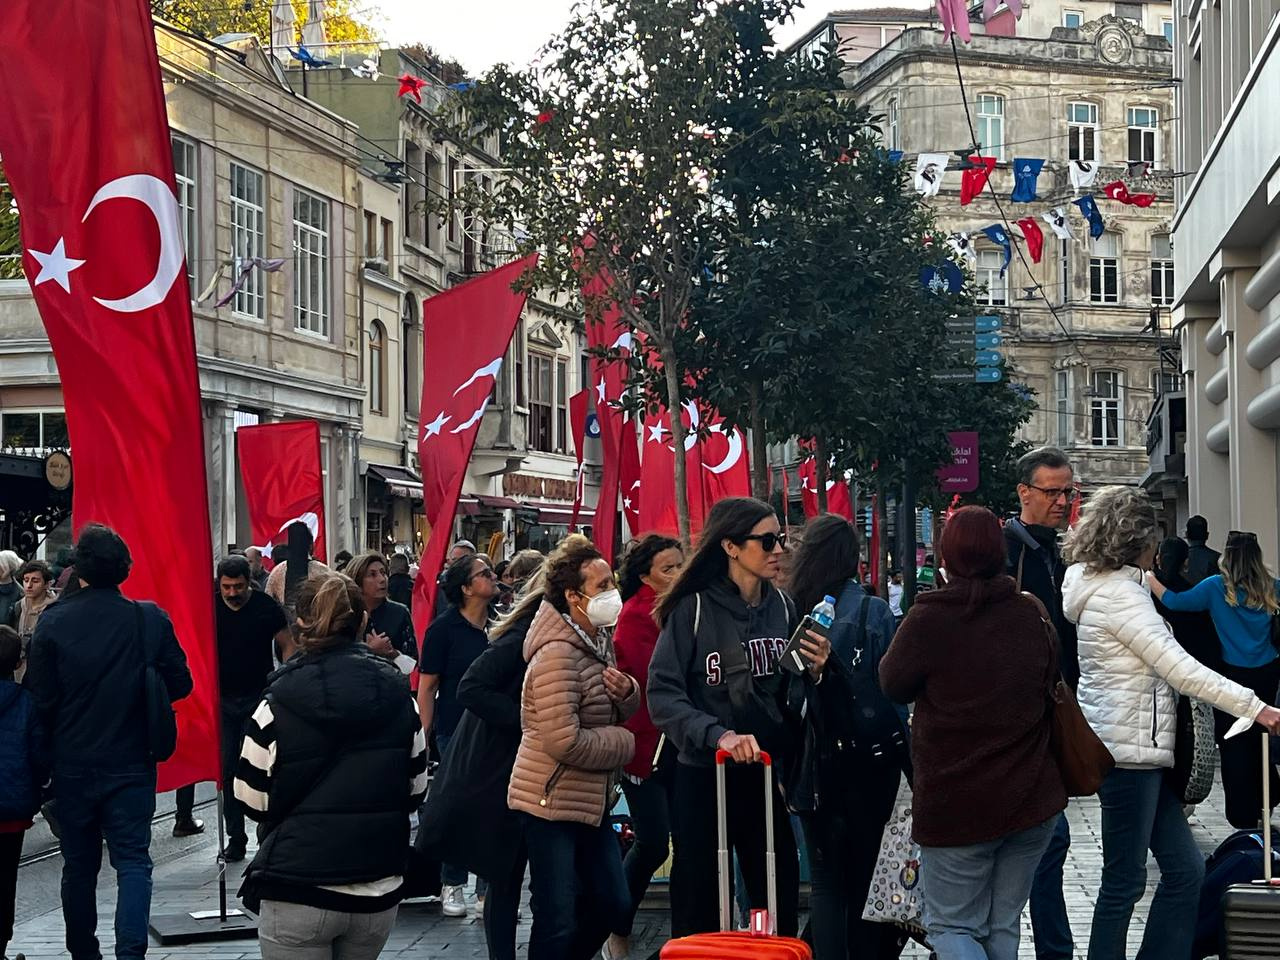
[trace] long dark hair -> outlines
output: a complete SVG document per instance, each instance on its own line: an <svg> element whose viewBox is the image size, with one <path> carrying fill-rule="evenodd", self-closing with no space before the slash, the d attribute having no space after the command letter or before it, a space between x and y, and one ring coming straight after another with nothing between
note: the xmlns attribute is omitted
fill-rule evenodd
<svg viewBox="0 0 1280 960"><path fill-rule="evenodd" d="M837 597L846 582L857 577L860 554L858 536L852 524L840 515L824 514L809 521L805 526L800 544L793 556L788 586L799 612L812 610L827 594Z"/></svg>
<svg viewBox="0 0 1280 960"><path fill-rule="evenodd" d="M679 541L661 534L651 533L639 540L624 557L619 574L621 598L625 601L638 592L643 585L642 577L649 574L656 556L665 550L680 547Z"/></svg>
<svg viewBox="0 0 1280 960"><path fill-rule="evenodd" d="M726 539L741 545L756 525L774 513L773 508L765 502L749 497L725 498L715 504L707 516L698 545L669 589L659 598L654 614L658 624L663 625L682 599L705 589L728 576L728 556L721 544Z"/></svg>

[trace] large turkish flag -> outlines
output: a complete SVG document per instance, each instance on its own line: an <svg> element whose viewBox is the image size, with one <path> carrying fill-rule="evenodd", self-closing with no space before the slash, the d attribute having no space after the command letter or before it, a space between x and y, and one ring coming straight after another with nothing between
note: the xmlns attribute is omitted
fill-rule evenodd
<svg viewBox="0 0 1280 960"><path fill-rule="evenodd" d="M287 528L295 521L306 523L313 537L312 556L327 563L324 520L324 497L319 426L315 421L287 421L237 429L236 434L241 473L251 522L253 543L261 547L269 559L274 546L287 542Z"/></svg>
<svg viewBox="0 0 1280 960"><path fill-rule="evenodd" d="M481 420L493 393L503 360L526 300L525 294L512 290L519 278L538 261L536 253L444 291L423 303L424 371L418 451L423 482L425 519L431 528L414 586L412 607L415 632L421 643L434 609L437 581L448 547L456 506Z"/></svg>
<svg viewBox="0 0 1280 960"><path fill-rule="evenodd" d="M179 733L175 755L159 769L159 790L197 781L220 779L210 529L198 374L178 200L175 194L170 140L150 10L145 0L85 1L3 0L0 17L0 156L19 208L23 262L58 365L76 473L73 506L76 527L95 520L113 527L129 544L135 561L124 589L129 596L153 600L168 612L194 678L194 692L177 705Z"/></svg>
<svg viewBox="0 0 1280 960"><path fill-rule="evenodd" d="M592 539L606 560L612 565L617 524L618 496L622 480L624 436L634 436L634 425L624 418L620 403L627 384L628 372L626 360L591 355L589 363L592 381L593 399L600 429L602 456L602 479L592 527ZM609 287L608 276L600 273L583 285L583 298L587 308L588 348L615 351L624 356L629 354L634 339L618 305L605 300Z"/></svg>
<svg viewBox="0 0 1280 960"><path fill-rule="evenodd" d="M801 463L798 469L798 473L802 486L802 505L806 518L812 518L820 514L816 481L816 457L810 456ZM848 482L844 480L837 481L829 476L826 481L827 497L827 512L842 516L852 521L853 517L851 495Z"/></svg>

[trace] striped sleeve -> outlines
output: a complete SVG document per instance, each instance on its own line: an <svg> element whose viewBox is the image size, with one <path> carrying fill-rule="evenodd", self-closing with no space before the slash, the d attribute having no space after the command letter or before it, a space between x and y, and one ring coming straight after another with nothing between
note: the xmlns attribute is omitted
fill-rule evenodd
<svg viewBox="0 0 1280 960"><path fill-rule="evenodd" d="M415 723L409 767L410 779L409 788L410 808L415 809L420 806L426 795L429 782L427 768L428 755L426 738L421 723L416 699L411 697L410 701L415 717Z"/></svg>
<svg viewBox="0 0 1280 960"><path fill-rule="evenodd" d="M265 698L258 706L245 726L245 735L234 781L233 795L244 804L248 816L256 821L264 820L267 814L271 779L277 754L276 735L273 716L270 704Z"/></svg>

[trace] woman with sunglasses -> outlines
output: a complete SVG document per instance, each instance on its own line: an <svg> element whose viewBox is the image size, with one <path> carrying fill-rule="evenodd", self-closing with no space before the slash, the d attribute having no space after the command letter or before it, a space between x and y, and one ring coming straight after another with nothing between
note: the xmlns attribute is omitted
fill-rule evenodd
<svg viewBox="0 0 1280 960"><path fill-rule="evenodd" d="M1151 573L1147 578L1154 596L1174 613L1209 611L1221 645L1219 672L1252 691L1267 704L1275 700L1280 682L1280 658L1273 643L1272 620L1280 610L1277 595L1280 585L1266 567L1256 533L1230 531L1219 564L1222 573L1208 577L1184 592L1169 589ZM1227 821L1240 830L1258 826L1261 791L1261 746L1256 735L1243 735L1223 740L1235 717L1215 710L1215 731L1219 744ZM1270 773L1272 804L1280 801L1280 780L1273 765Z"/></svg>
<svg viewBox="0 0 1280 960"><path fill-rule="evenodd" d="M831 646L814 633L801 646L809 663L805 679L794 678L777 664L798 619L793 602L774 585L786 540L771 506L752 498L730 498L717 502L708 514L698 547L668 590L660 597L655 614L661 629L650 667L647 695L651 719L678 750L672 823L674 854L671 882L672 932L674 937L719 930L718 904L715 751L728 750L735 762L727 768L728 842L738 858L752 907L766 907L765 845L760 828L764 815L761 751L770 753L779 776L796 741L800 699L821 676ZM775 792L772 827L777 856L778 902L777 933L794 937L798 926L798 863L794 837L781 792Z"/></svg>

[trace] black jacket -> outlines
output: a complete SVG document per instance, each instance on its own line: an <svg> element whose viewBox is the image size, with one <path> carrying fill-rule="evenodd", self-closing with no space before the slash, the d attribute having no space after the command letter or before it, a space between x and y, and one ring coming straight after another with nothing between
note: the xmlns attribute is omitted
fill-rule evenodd
<svg viewBox="0 0 1280 960"><path fill-rule="evenodd" d="M42 724L37 719L33 701L29 693L10 680L0 680L0 821L26 821L39 809L41 788L47 779L48 767L47 747Z"/></svg>
<svg viewBox="0 0 1280 960"><path fill-rule="evenodd" d="M15 580L10 580L10 582L0 585L0 624L14 626L15 610L19 601L23 595L23 590L20 584Z"/></svg>
<svg viewBox="0 0 1280 960"><path fill-rule="evenodd" d="M393 665L371 653L363 643L347 643L337 647L295 656L274 674L261 705L246 726L246 737L261 747L275 741L275 763L269 774L253 763L250 752L243 755L236 776L236 795L247 802L246 813L263 822L265 832L258 852L247 871L243 895L250 904L257 898L331 906L318 901L315 888L370 882L405 873L409 836L408 816L415 802L411 788L420 773L415 767L415 739L421 728L406 679ZM258 808L265 794L266 812Z"/></svg>
<svg viewBox="0 0 1280 960"><path fill-rule="evenodd" d="M1169 624L1178 643L1198 661L1213 670L1221 672L1223 664L1221 642L1210 614L1206 611L1192 612L1170 610L1161 602L1153 597L1157 611ZM1157 573L1157 577L1167 589L1179 593L1192 589L1193 585L1180 574Z"/></svg>
<svg viewBox="0 0 1280 960"><path fill-rule="evenodd" d="M144 653L138 632L136 605L116 588L85 588L50 605L41 616L30 644L24 686L32 695L52 745L52 762L55 770L114 769L153 764L149 756L143 695ZM157 668L173 702L187 696L193 688L192 678L168 614L153 603L141 602L144 615L159 638Z"/></svg>
<svg viewBox="0 0 1280 960"><path fill-rule="evenodd" d="M465 707L425 806L417 841L420 848L445 862L458 864L487 879L502 880L511 874L522 848L520 821L507 804L508 785L521 738L520 698L526 667L522 647L533 617L532 612L491 643L466 671L458 687L458 702Z"/></svg>
<svg viewBox="0 0 1280 960"><path fill-rule="evenodd" d="M388 585L389 599L410 609L412 605L412 596L414 584L413 578L407 574L398 573L390 575Z"/></svg>
<svg viewBox="0 0 1280 960"><path fill-rule="evenodd" d="M370 612L367 629L368 633L377 632L387 635L395 649L400 653L417 660L419 652L409 608L393 599L387 599Z"/></svg>
<svg viewBox="0 0 1280 960"><path fill-rule="evenodd" d="M1021 569L1021 589L1036 596L1049 612L1059 640L1060 666L1063 678L1074 691L1079 681L1076 626L1063 615L1062 585L1066 570L1059 548L1057 531L1045 526L1023 524L1020 519L1012 518L1006 522L1003 528L1007 549L1007 572L1017 580Z"/></svg>
<svg viewBox="0 0 1280 960"><path fill-rule="evenodd" d="M1186 579L1192 587L1204 580L1221 572L1219 565L1220 556L1219 552L1209 547L1202 541L1189 541L1189 549L1186 570Z"/></svg>

